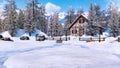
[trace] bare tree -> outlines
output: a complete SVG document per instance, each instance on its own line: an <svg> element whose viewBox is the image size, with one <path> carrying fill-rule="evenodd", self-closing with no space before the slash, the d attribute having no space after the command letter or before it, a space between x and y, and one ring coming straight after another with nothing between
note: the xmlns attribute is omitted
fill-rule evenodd
<svg viewBox="0 0 120 68"><path fill-rule="evenodd" d="M8 26L6 27L8 31L9 31L12 36L15 36L16 34L16 30L17 26L16 17L17 15L16 8L17 10L16 5L14 0L7 0L8 3L5 5L5 13L4 11L5 18L7 22L6 25Z"/></svg>
<svg viewBox="0 0 120 68"><path fill-rule="evenodd" d="M59 17L57 12L54 12L53 16L52 14L51 16L49 26L49 33L48 31L49 35L54 36L58 36L62 35L62 32L63 28L60 22L59 21Z"/></svg>
<svg viewBox="0 0 120 68"><path fill-rule="evenodd" d="M38 2L37 0L28 0L25 13L25 17L26 21L24 25L24 30L29 33L30 37L32 33L34 33L36 27L37 17L37 10L36 12L37 8Z"/></svg>

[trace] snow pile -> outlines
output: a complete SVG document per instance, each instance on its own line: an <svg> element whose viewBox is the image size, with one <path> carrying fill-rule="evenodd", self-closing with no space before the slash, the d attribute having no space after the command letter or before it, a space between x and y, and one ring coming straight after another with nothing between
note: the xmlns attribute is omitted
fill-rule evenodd
<svg viewBox="0 0 120 68"><path fill-rule="evenodd" d="M81 38L92 38L92 36L82 35Z"/></svg>
<svg viewBox="0 0 120 68"><path fill-rule="evenodd" d="M109 37L109 33L107 32L103 32L103 35L101 36L105 37Z"/></svg>
<svg viewBox="0 0 120 68"><path fill-rule="evenodd" d="M10 37L11 39L11 36L9 32L7 31L4 32L0 34L4 37Z"/></svg>

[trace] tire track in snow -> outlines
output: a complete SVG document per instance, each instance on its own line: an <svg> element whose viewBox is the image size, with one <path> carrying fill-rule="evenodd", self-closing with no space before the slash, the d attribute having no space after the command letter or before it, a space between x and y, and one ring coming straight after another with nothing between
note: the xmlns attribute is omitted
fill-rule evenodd
<svg viewBox="0 0 120 68"><path fill-rule="evenodd" d="M5 61L10 57L17 54L28 52L38 50L49 48L54 48L62 45L64 44L58 43L57 43L52 46L46 46L33 48L21 50L13 51L0 52L0 68L6 68L6 66L4 66Z"/></svg>

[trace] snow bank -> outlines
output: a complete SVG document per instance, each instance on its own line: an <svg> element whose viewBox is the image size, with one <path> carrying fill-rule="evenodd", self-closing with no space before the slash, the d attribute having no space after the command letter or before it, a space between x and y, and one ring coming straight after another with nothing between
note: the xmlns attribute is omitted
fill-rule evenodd
<svg viewBox="0 0 120 68"><path fill-rule="evenodd" d="M11 37L10 33L7 31L4 32L0 34L4 37Z"/></svg>
<svg viewBox="0 0 120 68"><path fill-rule="evenodd" d="M110 36L108 32L103 32L103 35L100 36L104 37L109 37Z"/></svg>

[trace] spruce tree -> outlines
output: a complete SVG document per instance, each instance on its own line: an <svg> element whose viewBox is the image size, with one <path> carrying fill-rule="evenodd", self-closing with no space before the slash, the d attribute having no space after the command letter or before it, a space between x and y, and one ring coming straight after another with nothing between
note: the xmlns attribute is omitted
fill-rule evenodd
<svg viewBox="0 0 120 68"><path fill-rule="evenodd" d="M101 24L101 13L100 6L98 5L94 5L95 16L94 17L94 26L97 26L94 28L95 34L94 32L95 36L97 34L102 34L103 30L102 31L103 28Z"/></svg>
<svg viewBox="0 0 120 68"><path fill-rule="evenodd" d="M87 28L86 31L87 36L88 35L94 36L102 32L101 29L102 28L100 22L101 16L100 18L101 11L100 10L100 6L98 5L93 5L91 2L88 16Z"/></svg>
<svg viewBox="0 0 120 68"><path fill-rule="evenodd" d="M97 34L95 34L95 29L93 28L96 28L94 22L95 18L94 20L95 16L95 13L93 4L91 2L90 7L88 16L88 20L89 20L87 25L86 34L89 35L93 36Z"/></svg>
<svg viewBox="0 0 120 68"><path fill-rule="evenodd" d="M119 35L119 14L118 9L115 4L111 2L110 9L109 13L110 13L109 23L107 24L109 24L110 32L110 36L115 37Z"/></svg>

